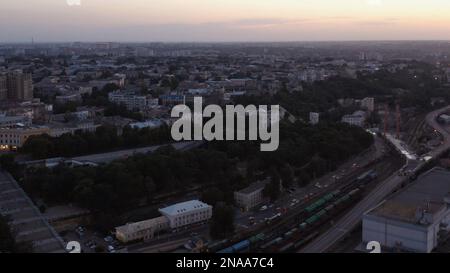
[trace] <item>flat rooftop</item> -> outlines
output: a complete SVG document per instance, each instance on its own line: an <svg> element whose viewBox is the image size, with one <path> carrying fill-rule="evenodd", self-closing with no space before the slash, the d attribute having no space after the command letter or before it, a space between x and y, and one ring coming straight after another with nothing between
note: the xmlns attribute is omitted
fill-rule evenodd
<svg viewBox="0 0 450 273"><path fill-rule="evenodd" d="M252 193L256 191L264 188L268 181L266 180L262 181L259 181L254 183L243 189L238 191L238 193L244 194L248 194Z"/></svg>
<svg viewBox="0 0 450 273"><path fill-rule="evenodd" d="M411 223L417 223L416 212L419 208L425 210L433 215L443 209L446 205L443 199L450 194L450 171L440 168L435 168L423 174L412 184L400 192L394 195L368 213L368 214Z"/></svg>
<svg viewBox="0 0 450 273"><path fill-rule="evenodd" d="M130 223L122 226L116 227L116 231L120 232L124 234L128 234L137 232L145 230L150 228L154 228L156 226L165 223L169 224L168 223L168 218L164 216L159 216L161 217L154 218L139 222L134 223Z"/></svg>
<svg viewBox="0 0 450 273"><path fill-rule="evenodd" d="M211 206L198 200L190 200L192 201L188 201L180 203L179 203L163 208L159 209L160 213L164 214L165 215L170 215L172 216L181 214L192 211L209 207Z"/></svg>

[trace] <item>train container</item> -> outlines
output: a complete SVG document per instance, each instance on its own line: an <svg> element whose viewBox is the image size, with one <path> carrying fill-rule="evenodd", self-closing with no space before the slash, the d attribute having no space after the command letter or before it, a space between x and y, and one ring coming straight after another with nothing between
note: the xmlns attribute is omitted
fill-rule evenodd
<svg viewBox="0 0 450 273"><path fill-rule="evenodd" d="M331 211L334 209L334 205L332 204L328 206L324 209L328 212Z"/></svg>
<svg viewBox="0 0 450 273"><path fill-rule="evenodd" d="M267 243L262 246L261 245L261 249L265 249L271 246L275 245L279 243L284 239L280 237L277 238Z"/></svg>
<svg viewBox="0 0 450 273"><path fill-rule="evenodd" d="M340 198L341 202L343 202L347 201L350 197L348 194L346 195L344 195L344 196Z"/></svg>
<svg viewBox="0 0 450 273"><path fill-rule="evenodd" d="M355 189L348 193L350 194L347 195L352 196L353 196L357 194L360 190L358 187L357 189Z"/></svg>
<svg viewBox="0 0 450 273"><path fill-rule="evenodd" d="M284 236L286 238L288 238L292 236L293 234L293 232L291 231L289 231L285 233Z"/></svg>
<svg viewBox="0 0 450 273"><path fill-rule="evenodd" d="M319 233L319 232L315 231L317 232L312 233L306 237L294 244L294 249L297 249L304 245L308 243L316 237Z"/></svg>
<svg viewBox="0 0 450 273"><path fill-rule="evenodd" d="M213 252L214 252L221 249L228 241L228 239L224 239L224 240L208 245L208 251Z"/></svg>
<svg viewBox="0 0 450 273"><path fill-rule="evenodd" d="M326 210L322 210L315 215L319 218L320 218L324 215L326 214Z"/></svg>
<svg viewBox="0 0 450 273"><path fill-rule="evenodd" d="M377 178L377 172L375 170L371 170L364 173L357 178L358 181L363 182L369 182L376 178Z"/></svg>
<svg viewBox="0 0 450 273"><path fill-rule="evenodd" d="M294 250L294 243L290 243L288 244L283 247L279 249L279 252L286 252Z"/></svg>
<svg viewBox="0 0 450 273"><path fill-rule="evenodd" d="M231 247L224 249L217 252L218 253L224 253L222 254L230 253L234 253L234 249Z"/></svg>
<svg viewBox="0 0 450 273"><path fill-rule="evenodd" d="M320 199L312 204L312 205L309 206L304 210L310 213L314 211L315 210L320 207L328 201L322 198Z"/></svg>
<svg viewBox="0 0 450 273"><path fill-rule="evenodd" d="M248 250L248 249L250 245L250 241L249 240L245 240L243 241L242 241L236 244L231 247L234 251L235 252L243 251L244 250Z"/></svg>
<svg viewBox="0 0 450 273"><path fill-rule="evenodd" d="M254 244L263 240L264 240L265 235L262 233L259 234L254 236L249 239L250 244Z"/></svg>
<svg viewBox="0 0 450 273"><path fill-rule="evenodd" d="M315 215L309 218L305 221L307 224L311 225L317 222L319 218L320 217L318 217Z"/></svg>
<svg viewBox="0 0 450 273"><path fill-rule="evenodd" d="M341 191L340 190L336 190L332 192L333 196L335 197L340 194Z"/></svg>
<svg viewBox="0 0 450 273"><path fill-rule="evenodd" d="M340 198L332 204L335 206L338 206L349 199L351 197L348 195L344 195L344 196Z"/></svg>
<svg viewBox="0 0 450 273"><path fill-rule="evenodd" d="M324 201L328 201L332 199L333 199L334 196L333 193L331 193L326 195L322 198Z"/></svg>

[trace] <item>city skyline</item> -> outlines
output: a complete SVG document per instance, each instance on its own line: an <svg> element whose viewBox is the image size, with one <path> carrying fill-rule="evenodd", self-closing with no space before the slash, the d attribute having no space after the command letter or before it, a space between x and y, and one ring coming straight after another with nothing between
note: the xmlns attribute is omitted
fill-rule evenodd
<svg viewBox="0 0 450 273"><path fill-rule="evenodd" d="M345 5L336 0L301 1L287 0L276 1L272 0L257 1L251 0L246 1L194 0L188 2L177 0L162 1L136 0L126 1L80 0L80 6L74 0L40 0L38 4L30 5L30 1L21 0L12 2L1 0L0 5L0 42L29 42L33 37L36 42L104 41L127 42L260 42L291 41L336 41L389 40L450 40L450 2L444 0L418 1L396 0L392 1L378 0L347 0Z"/></svg>

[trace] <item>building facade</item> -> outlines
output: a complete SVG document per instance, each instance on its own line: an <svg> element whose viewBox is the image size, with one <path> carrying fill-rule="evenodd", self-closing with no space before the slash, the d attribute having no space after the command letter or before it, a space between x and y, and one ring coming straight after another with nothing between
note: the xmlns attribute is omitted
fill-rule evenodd
<svg viewBox="0 0 450 273"><path fill-rule="evenodd" d="M153 239L156 233L169 229L169 221L167 217L163 216L155 218L135 223L129 223L123 226L116 227L116 237L120 242L125 243L142 240L146 240Z"/></svg>
<svg viewBox="0 0 450 273"><path fill-rule="evenodd" d="M212 206L197 200L193 200L185 202L176 204L171 206L164 208L158 210L163 215L168 218L170 228L177 229L191 225L199 223L206 222L212 217Z"/></svg>
<svg viewBox="0 0 450 273"><path fill-rule="evenodd" d="M8 116L4 114L0 114L0 128L6 127L10 127L15 126L19 124L25 126L31 126L31 120L28 116L24 115L20 116Z"/></svg>
<svg viewBox="0 0 450 273"><path fill-rule="evenodd" d="M320 115L319 113L314 112L310 112L309 117L310 124L315 125L319 123Z"/></svg>
<svg viewBox="0 0 450 273"><path fill-rule="evenodd" d="M29 137L34 136L45 134L48 134L51 130L47 127L11 127L7 128L0 128L0 144L1 150L14 149L18 148L23 146L23 145Z"/></svg>
<svg viewBox="0 0 450 273"><path fill-rule="evenodd" d="M148 100L147 96L144 96L136 95L133 93L126 93L118 91L116 91L108 94L109 101L119 105L125 105L126 108L131 111L135 110L144 111L147 109L148 104Z"/></svg>
<svg viewBox="0 0 450 273"><path fill-rule="evenodd" d="M341 121L344 123L346 123L354 126L363 127L365 123L366 119L366 115L364 111L357 111L351 115L347 115L343 116Z"/></svg>
<svg viewBox="0 0 450 273"><path fill-rule="evenodd" d="M20 100L29 101L33 99L33 88L32 75L29 73L24 73L20 71L14 71L7 74L7 80L8 98L14 100Z"/></svg>
<svg viewBox="0 0 450 273"><path fill-rule="evenodd" d="M363 244L373 241L377 241L386 249L391 249L410 252L430 253L440 242L441 238L445 239L447 234L450 230L450 172L440 168L435 168L423 174L412 184L383 202L363 215Z"/></svg>
<svg viewBox="0 0 450 273"><path fill-rule="evenodd" d="M263 191L267 183L267 181L261 181L253 184L248 187L236 192L234 192L234 196L235 202L237 206L245 211L247 211L253 208L258 206L263 203L264 199Z"/></svg>
<svg viewBox="0 0 450 273"><path fill-rule="evenodd" d="M375 109L375 99L372 97L368 97L361 100L361 107L369 111L369 112L373 112Z"/></svg>
<svg viewBox="0 0 450 273"><path fill-rule="evenodd" d="M0 100L4 100L8 99L7 78L6 74L0 74Z"/></svg>

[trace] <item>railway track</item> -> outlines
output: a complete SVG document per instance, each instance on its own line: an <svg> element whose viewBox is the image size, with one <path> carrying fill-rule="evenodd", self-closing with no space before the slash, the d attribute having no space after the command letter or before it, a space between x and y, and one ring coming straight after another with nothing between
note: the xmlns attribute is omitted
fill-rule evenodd
<svg viewBox="0 0 450 273"><path fill-rule="evenodd" d="M374 171L381 171L383 177L385 172L392 173L392 168L396 166L391 161L396 158L392 156L391 160L380 162L378 160L371 162L360 168L355 170L343 177L339 184L336 183L333 187L323 190L308 200L305 201L292 208L289 212L264 226L233 240L228 240L222 245L228 248L217 249L219 253L258 252L284 252L293 251L306 244L320 234L317 227L323 223L329 221L353 204L355 200L361 196L367 183L354 177L362 178L360 176L367 175ZM315 203L315 207L311 208Z"/></svg>

